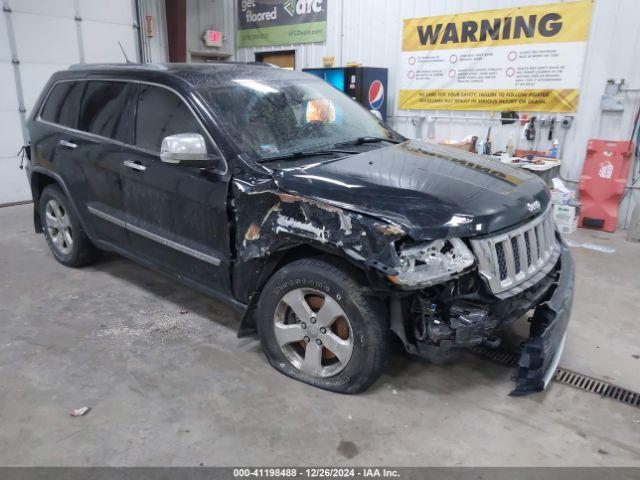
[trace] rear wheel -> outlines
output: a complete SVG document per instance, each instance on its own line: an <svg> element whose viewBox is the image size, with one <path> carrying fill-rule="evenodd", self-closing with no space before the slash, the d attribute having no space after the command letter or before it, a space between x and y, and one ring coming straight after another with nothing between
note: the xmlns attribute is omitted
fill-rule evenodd
<svg viewBox="0 0 640 480"><path fill-rule="evenodd" d="M50 249L59 262L69 267L78 267L88 264L96 258L97 252L84 232L78 219L73 213L68 199L57 185L49 185L42 192L39 203L39 213L43 231Z"/></svg>
<svg viewBox="0 0 640 480"><path fill-rule="evenodd" d="M263 290L257 309L259 337L266 355L272 365L286 375L324 389L345 393L356 393L364 390L379 377L387 354L388 330L384 305L364 295L362 286L344 270L320 260L306 258L287 265L274 274Z"/></svg>

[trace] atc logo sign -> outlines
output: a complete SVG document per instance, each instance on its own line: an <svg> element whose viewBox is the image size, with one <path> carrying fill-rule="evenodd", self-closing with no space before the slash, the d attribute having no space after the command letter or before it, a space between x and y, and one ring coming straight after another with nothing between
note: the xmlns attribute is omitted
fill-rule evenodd
<svg viewBox="0 0 640 480"><path fill-rule="evenodd" d="M288 0L284 2L283 7L286 12L287 13L291 16L295 16L295 1L293 0Z"/></svg>
<svg viewBox="0 0 640 480"><path fill-rule="evenodd" d="M370 85L368 97L370 108L375 110L379 110L383 104L384 98L384 86L381 81L375 80Z"/></svg>
<svg viewBox="0 0 640 480"><path fill-rule="evenodd" d="M318 13L322 11L323 7L323 0L286 0L283 4L283 8L290 16L294 16L296 14L301 15L313 13Z"/></svg>

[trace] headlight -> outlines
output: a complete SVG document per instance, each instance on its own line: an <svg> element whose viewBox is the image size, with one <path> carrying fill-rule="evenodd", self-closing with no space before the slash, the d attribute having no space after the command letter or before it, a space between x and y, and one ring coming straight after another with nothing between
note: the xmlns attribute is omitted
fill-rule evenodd
<svg viewBox="0 0 640 480"><path fill-rule="evenodd" d="M438 240L428 243L400 249L399 256L398 275L389 277L391 281L400 285L411 286L427 286L436 284L443 281L473 265L475 261L475 257L463 241L457 238L446 240Z"/></svg>

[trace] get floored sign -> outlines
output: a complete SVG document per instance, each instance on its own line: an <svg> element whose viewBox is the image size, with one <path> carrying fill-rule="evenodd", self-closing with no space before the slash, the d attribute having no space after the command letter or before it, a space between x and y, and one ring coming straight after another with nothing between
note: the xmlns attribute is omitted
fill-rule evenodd
<svg viewBox="0 0 640 480"><path fill-rule="evenodd" d="M399 107L405 109L489 110L513 110L563 112L575 112L577 107L592 8L592 1L585 1L475 12L453 15L404 19L400 78Z"/></svg>
<svg viewBox="0 0 640 480"><path fill-rule="evenodd" d="M316 42L324 42L326 38L327 0L238 0L238 47L245 47L283 45Z"/></svg>

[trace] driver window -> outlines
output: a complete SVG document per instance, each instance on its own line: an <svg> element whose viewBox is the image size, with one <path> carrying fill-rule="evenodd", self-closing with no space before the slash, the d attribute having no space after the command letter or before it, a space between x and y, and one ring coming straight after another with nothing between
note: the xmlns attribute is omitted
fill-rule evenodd
<svg viewBox="0 0 640 480"><path fill-rule="evenodd" d="M167 136L180 133L199 133L210 143L207 136L192 112L187 106L182 99L172 92L164 88L151 85L141 85L139 90L136 119L135 145L154 152L160 152L162 140Z"/></svg>

